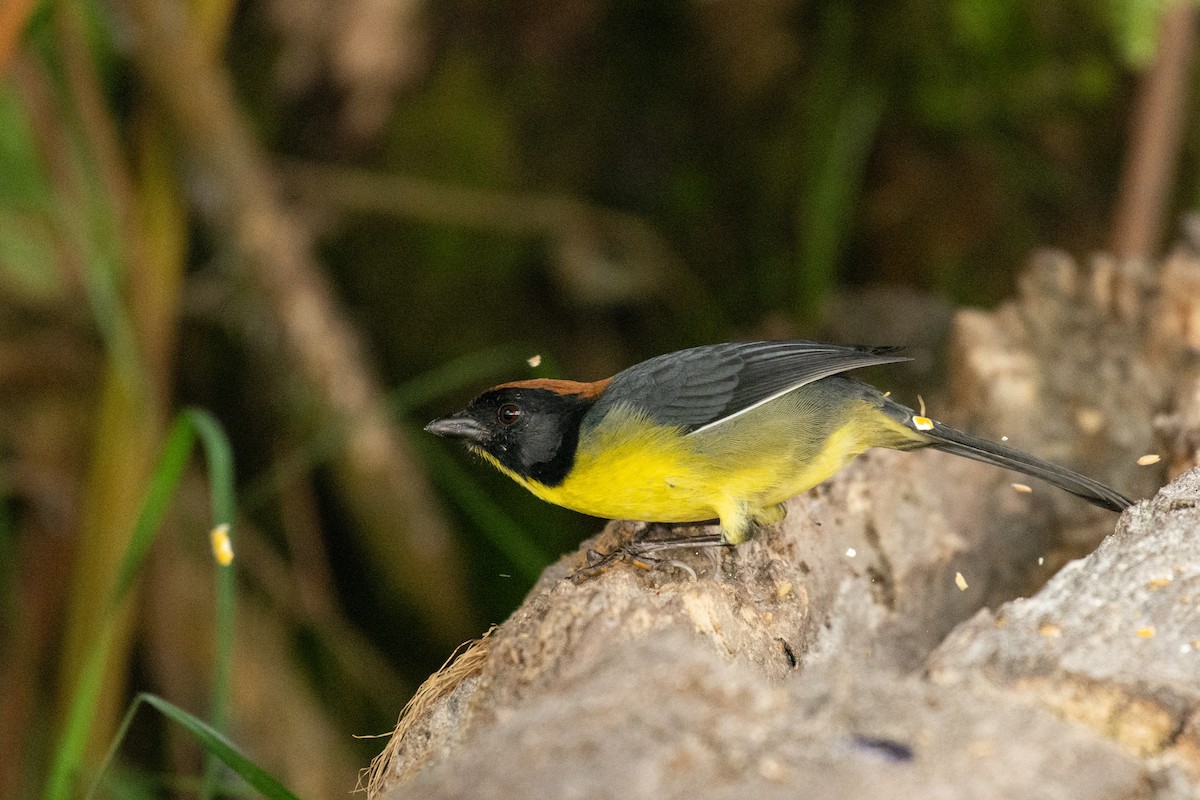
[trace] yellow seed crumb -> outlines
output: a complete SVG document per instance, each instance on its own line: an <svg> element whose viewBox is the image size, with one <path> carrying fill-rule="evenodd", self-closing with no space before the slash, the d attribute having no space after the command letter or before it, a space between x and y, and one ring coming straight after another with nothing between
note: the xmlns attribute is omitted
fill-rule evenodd
<svg viewBox="0 0 1200 800"><path fill-rule="evenodd" d="M541 365L542 360L542 356L540 354L536 354L527 359L528 364L531 368L535 368Z"/></svg>
<svg viewBox="0 0 1200 800"><path fill-rule="evenodd" d="M924 416L918 415L913 417L913 423L917 430L924 431L933 430L933 421Z"/></svg>
<svg viewBox="0 0 1200 800"><path fill-rule="evenodd" d="M213 528L210 534L211 546L214 558L222 566L229 566L233 560L234 554L229 533L230 527L228 523L222 523Z"/></svg>
<svg viewBox="0 0 1200 800"><path fill-rule="evenodd" d="M970 741L966 749L968 756L975 759L987 758L991 757L994 751L991 740L981 739Z"/></svg>
<svg viewBox="0 0 1200 800"><path fill-rule="evenodd" d="M787 771L783 763L774 758L768 757L763 757L758 764L758 770L761 777L769 781L781 781L787 776Z"/></svg>
<svg viewBox="0 0 1200 800"><path fill-rule="evenodd" d="M1076 413L1076 422L1079 428L1086 433L1091 434L1097 433L1104 425L1105 419L1103 413L1097 409L1088 407L1079 409Z"/></svg>
<svg viewBox="0 0 1200 800"><path fill-rule="evenodd" d="M1167 586L1172 582L1172 578L1157 578L1147 582L1147 588L1153 590Z"/></svg>
<svg viewBox="0 0 1200 800"><path fill-rule="evenodd" d="M960 591L965 591L968 587L967 582L961 572L956 572L955 577L955 583Z"/></svg>
<svg viewBox="0 0 1200 800"><path fill-rule="evenodd" d="M1028 485L1020 483L1012 483L1011 486L1016 492L1023 493L1032 493L1033 489Z"/></svg>
<svg viewBox="0 0 1200 800"><path fill-rule="evenodd" d="M1154 626L1146 626L1138 629L1136 633L1139 638L1151 638L1155 636L1156 631Z"/></svg>
<svg viewBox="0 0 1200 800"><path fill-rule="evenodd" d="M1155 464L1161 461L1161 456L1157 454L1147 454L1138 458L1136 462L1139 466L1146 466Z"/></svg>
<svg viewBox="0 0 1200 800"><path fill-rule="evenodd" d="M777 596L781 598L787 596L792 592L793 584L790 582L784 582L777 584Z"/></svg>
<svg viewBox="0 0 1200 800"><path fill-rule="evenodd" d="M1059 638L1062 634L1061 628L1059 626L1052 624L1044 624L1039 629L1039 633L1043 636L1049 638Z"/></svg>

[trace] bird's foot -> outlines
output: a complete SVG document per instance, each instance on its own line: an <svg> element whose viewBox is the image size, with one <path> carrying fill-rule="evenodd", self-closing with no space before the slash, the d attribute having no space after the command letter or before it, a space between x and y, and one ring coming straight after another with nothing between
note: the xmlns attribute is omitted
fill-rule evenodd
<svg viewBox="0 0 1200 800"><path fill-rule="evenodd" d="M718 519L693 522L632 522L633 528L632 543L647 543L659 541L682 541L693 540L700 537L679 534L678 530L682 528L694 528L720 524ZM657 534L658 538L654 538Z"/></svg>
<svg viewBox="0 0 1200 800"><path fill-rule="evenodd" d="M626 561L639 568L650 570L671 566L683 569L695 577L695 572L683 562L657 555L670 550L715 547L731 547L722 534L707 534L654 539L646 538L657 526L649 525L635 533L632 540L606 553L591 550L587 551L587 565L576 572L572 577L578 582L598 575L620 561Z"/></svg>

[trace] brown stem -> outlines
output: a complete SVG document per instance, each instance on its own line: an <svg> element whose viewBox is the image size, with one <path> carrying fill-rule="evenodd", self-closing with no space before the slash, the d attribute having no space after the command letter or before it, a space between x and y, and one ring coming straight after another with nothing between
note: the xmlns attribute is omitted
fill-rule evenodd
<svg viewBox="0 0 1200 800"><path fill-rule="evenodd" d="M163 107L207 191L213 219L241 257L255 287L271 310L297 372L311 389L324 415L335 420L353 420L354 428L333 468L344 498L355 517L364 546L401 593L444 641L457 640L470 628L460 566L448 527L435 506L430 488L408 447L390 424L380 385L356 334L337 305L332 290L312 256L309 234L281 204L264 156L239 113L227 74L214 64L178 3L160 0L124 0L120 3L136 36L134 57L141 76Z"/></svg>
<svg viewBox="0 0 1200 800"><path fill-rule="evenodd" d="M1163 218L1174 180L1187 113L1187 100L1194 49L1197 10L1191 2L1179 2L1163 15L1157 59L1139 83L1128 154L1124 167L1113 223L1112 251L1120 258L1148 259L1159 244L1164 226Z"/></svg>
<svg viewBox="0 0 1200 800"><path fill-rule="evenodd" d="M35 0L5 0L0 6L0 79L4 76L11 58L16 50L20 36L36 4Z"/></svg>
<svg viewBox="0 0 1200 800"><path fill-rule="evenodd" d="M687 309L689 318L711 326L712 336L720 329L721 312L702 283L676 255L667 239L638 216L587 202L569 195L538 192L516 192L462 186L404 175L382 174L361 170L293 161L283 164L280 178L307 203L332 207L337 210L389 215L431 224L546 238L556 252L552 263L556 278L572 298L587 305L667 300L673 308Z"/></svg>

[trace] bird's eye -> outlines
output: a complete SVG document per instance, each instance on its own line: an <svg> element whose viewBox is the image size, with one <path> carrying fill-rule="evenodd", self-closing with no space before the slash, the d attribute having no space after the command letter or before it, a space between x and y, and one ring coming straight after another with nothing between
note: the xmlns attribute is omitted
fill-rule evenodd
<svg viewBox="0 0 1200 800"><path fill-rule="evenodd" d="M507 403L500 406L497 412L498 418L501 423L508 426L515 424L520 418L522 413L520 407L514 403Z"/></svg>

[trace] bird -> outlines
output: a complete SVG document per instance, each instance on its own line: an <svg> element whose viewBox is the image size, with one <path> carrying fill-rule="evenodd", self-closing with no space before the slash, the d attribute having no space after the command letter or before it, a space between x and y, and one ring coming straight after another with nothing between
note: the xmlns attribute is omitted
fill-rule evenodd
<svg viewBox="0 0 1200 800"><path fill-rule="evenodd" d="M904 348L825 344L803 340L767 340L698 346L650 358L601 381L589 382L542 378L505 383L484 391L459 412L431 421L425 431L461 441L494 467L543 500L596 517L660 523L719 522L721 532L708 538L725 546L743 543L761 526L775 524L785 516L785 502L828 479L869 448L880 447L904 451L928 447L1034 476L1102 508L1119 511L1133 505L1130 499L1094 479L1004 445L971 435L920 414L870 385L844 373L857 368L912 360L899 352Z"/></svg>

